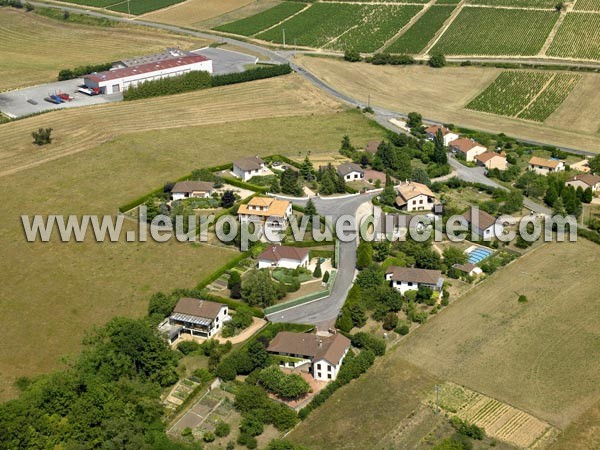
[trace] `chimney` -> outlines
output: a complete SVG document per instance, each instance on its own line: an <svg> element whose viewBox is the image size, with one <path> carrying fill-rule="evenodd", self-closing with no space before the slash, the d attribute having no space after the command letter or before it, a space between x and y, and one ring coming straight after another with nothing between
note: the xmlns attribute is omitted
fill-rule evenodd
<svg viewBox="0 0 600 450"><path fill-rule="evenodd" d="M318 344L319 348L322 348L322 341L323 340L319 339Z"/></svg>

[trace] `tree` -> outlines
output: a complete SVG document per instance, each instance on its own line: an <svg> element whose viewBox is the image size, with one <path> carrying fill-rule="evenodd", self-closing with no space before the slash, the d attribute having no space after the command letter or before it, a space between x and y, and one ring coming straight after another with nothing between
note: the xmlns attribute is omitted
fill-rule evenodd
<svg viewBox="0 0 600 450"><path fill-rule="evenodd" d="M369 266L372 262L373 256L373 249L371 243L363 241L359 245L357 251L357 260L356 265L357 269L362 270Z"/></svg>
<svg viewBox="0 0 600 450"><path fill-rule="evenodd" d="M564 8L564 3L561 1L555 5L555 9L557 12L561 12Z"/></svg>
<svg viewBox="0 0 600 450"><path fill-rule="evenodd" d="M594 158L590 159L588 165L589 163L590 170L591 172L596 174L600 174L600 155L596 155Z"/></svg>
<svg viewBox="0 0 600 450"><path fill-rule="evenodd" d="M328 283L329 279L330 279L330 275L329 271L325 271L325 274L324 272L322 280L324 283Z"/></svg>
<svg viewBox="0 0 600 450"><path fill-rule="evenodd" d="M312 275L316 278L321 278L322 276L321 263L319 259Z"/></svg>
<svg viewBox="0 0 600 450"><path fill-rule="evenodd" d="M345 51L344 56L344 60L345 60L349 62L358 62L362 60L360 53L356 50L353 49L349 49Z"/></svg>
<svg viewBox="0 0 600 450"><path fill-rule="evenodd" d="M304 215L308 217L310 222L312 222L312 218L317 215L317 211L312 199L309 199L305 207Z"/></svg>
<svg viewBox="0 0 600 450"><path fill-rule="evenodd" d="M589 187L587 188L586 188L583 194L582 200L583 202L588 204L592 202L593 198L593 193L591 188Z"/></svg>
<svg viewBox="0 0 600 450"><path fill-rule="evenodd" d="M285 374L276 366L270 366L261 371L258 377L259 381L267 391L271 392L281 398L289 400L294 400L300 398L310 391L310 386L299 374Z"/></svg>
<svg viewBox="0 0 600 450"><path fill-rule="evenodd" d="M411 112L408 114L407 125L410 128L419 128L423 125L422 120L422 115L416 112Z"/></svg>
<svg viewBox="0 0 600 450"><path fill-rule="evenodd" d="M51 133L53 129L51 128L40 128L36 131L32 132L32 136L34 139L34 144L40 146L44 145L49 144L52 142Z"/></svg>
<svg viewBox="0 0 600 450"><path fill-rule="evenodd" d="M431 181L427 171L420 167L418 167L413 170L412 177L411 176L412 181L420 183L429 186L431 183Z"/></svg>
<svg viewBox="0 0 600 450"><path fill-rule="evenodd" d="M219 421L216 426L215 428L215 432L214 432L217 437L225 437L229 435L230 431L230 425L225 422L221 421Z"/></svg>
<svg viewBox="0 0 600 450"><path fill-rule="evenodd" d="M434 53L436 54L432 54L428 62L429 66L433 68L441 68L445 66L446 64L446 59L444 55L440 53Z"/></svg>
<svg viewBox="0 0 600 450"><path fill-rule="evenodd" d="M257 306L264 307L271 306L279 297L280 293L277 282L273 280L268 270L256 270L256 269L250 272L242 284L242 298L251 306Z"/></svg>
<svg viewBox="0 0 600 450"><path fill-rule="evenodd" d="M281 174L281 192L285 194L296 196L302 196L302 190L299 183L299 176L297 172L289 168Z"/></svg>
<svg viewBox="0 0 600 450"><path fill-rule="evenodd" d="M447 163L447 157L443 133L441 129L438 129L435 136L433 141L434 145L433 161L438 164L442 165Z"/></svg>
<svg viewBox="0 0 600 450"><path fill-rule="evenodd" d="M271 183L269 189L272 193L277 193L281 192L281 188L279 179L277 176L273 177L273 178Z"/></svg>
<svg viewBox="0 0 600 450"><path fill-rule="evenodd" d="M443 252L444 262L448 268L449 268L456 264L462 264L466 263L468 258L466 254L460 249L456 247L447 247Z"/></svg>
<svg viewBox="0 0 600 450"><path fill-rule="evenodd" d="M261 368L266 366L269 356L264 344L258 340L253 340L248 346L247 353L248 357L254 368Z"/></svg>
<svg viewBox="0 0 600 450"><path fill-rule="evenodd" d="M221 200L221 206L224 208L230 208L234 205L236 200L235 195L232 190L228 190L223 193Z"/></svg>
<svg viewBox="0 0 600 450"><path fill-rule="evenodd" d="M352 145L350 139L348 135L344 135L341 142L340 152L354 151L355 149Z"/></svg>
<svg viewBox="0 0 600 450"><path fill-rule="evenodd" d="M398 321L398 317L396 313L390 312L385 317L383 324L383 328L388 331L394 330L396 328Z"/></svg>
<svg viewBox="0 0 600 450"><path fill-rule="evenodd" d="M550 184L549 188L548 188L544 197L544 201L548 206L552 207L556 201L558 199L559 195L557 188L554 184Z"/></svg>
<svg viewBox="0 0 600 450"><path fill-rule="evenodd" d="M308 155L307 155L304 160L300 169L300 173L304 179L308 181L312 181L315 178L314 173L314 168L312 163L308 157Z"/></svg>
<svg viewBox="0 0 600 450"><path fill-rule="evenodd" d="M562 198L559 197L554 203L553 207L553 211L555 215L566 216L567 214Z"/></svg>

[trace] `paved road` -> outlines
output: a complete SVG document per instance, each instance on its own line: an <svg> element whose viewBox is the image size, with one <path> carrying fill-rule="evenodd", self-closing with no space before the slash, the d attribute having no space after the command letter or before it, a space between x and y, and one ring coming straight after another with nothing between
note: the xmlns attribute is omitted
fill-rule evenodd
<svg viewBox="0 0 600 450"><path fill-rule="evenodd" d="M277 322L307 323L316 325L320 330L326 330L333 325L344 302L355 276L357 238L356 229L354 233L349 233L352 239L348 242L340 242L340 255L336 278L331 294L326 298L302 305L267 316L270 321ZM314 198L313 201L319 214L323 216L330 216L334 222L342 215L348 215L355 216L358 209L362 204L371 200L375 194L364 194L357 196L348 197L341 199L326 199Z"/></svg>

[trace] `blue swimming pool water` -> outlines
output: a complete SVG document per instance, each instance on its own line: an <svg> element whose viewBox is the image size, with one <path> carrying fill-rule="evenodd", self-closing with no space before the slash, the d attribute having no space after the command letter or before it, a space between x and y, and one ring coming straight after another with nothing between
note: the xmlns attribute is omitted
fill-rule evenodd
<svg viewBox="0 0 600 450"><path fill-rule="evenodd" d="M478 248L473 250L468 253L468 261L469 263L476 264L480 262L488 257L492 254L492 250L482 248Z"/></svg>

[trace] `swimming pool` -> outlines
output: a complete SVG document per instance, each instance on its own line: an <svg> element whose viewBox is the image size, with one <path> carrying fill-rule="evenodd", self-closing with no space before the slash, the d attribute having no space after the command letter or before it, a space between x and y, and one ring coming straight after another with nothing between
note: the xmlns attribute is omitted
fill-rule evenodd
<svg viewBox="0 0 600 450"><path fill-rule="evenodd" d="M468 259L468 263L476 264L482 261L488 257L493 253L492 250L478 247L467 251Z"/></svg>

